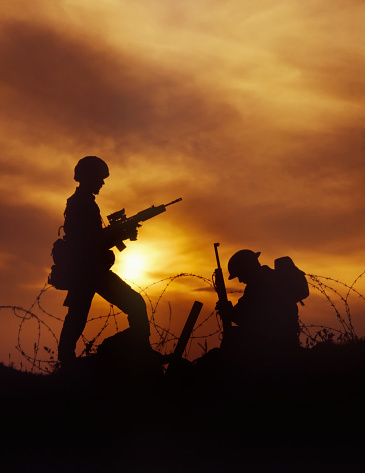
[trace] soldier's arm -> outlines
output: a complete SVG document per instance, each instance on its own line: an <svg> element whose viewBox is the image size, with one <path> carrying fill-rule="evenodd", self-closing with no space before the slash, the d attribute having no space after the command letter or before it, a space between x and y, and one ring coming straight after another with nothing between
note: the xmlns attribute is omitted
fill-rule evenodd
<svg viewBox="0 0 365 473"><path fill-rule="evenodd" d="M102 234L103 244L109 249L119 244L123 241L128 239L133 240L137 239L138 232L138 228L135 226L131 226L123 228L116 225L109 225L102 229Z"/></svg>
<svg viewBox="0 0 365 473"><path fill-rule="evenodd" d="M216 305L216 309L222 318L225 318L239 326L247 314L248 309L244 299L242 297L235 306L229 301L223 303L218 301Z"/></svg>
<svg viewBox="0 0 365 473"><path fill-rule="evenodd" d="M222 320L225 319L228 321L232 322L232 316L234 312L234 308L231 302L232 301L222 301L218 300L218 301L215 308L220 316L221 316Z"/></svg>
<svg viewBox="0 0 365 473"><path fill-rule="evenodd" d="M232 322L239 326L242 324L246 317L249 317L250 312L251 312L250 308L250 304L249 304L247 299L243 296L238 301L236 305L232 307L232 310L230 315L231 317Z"/></svg>

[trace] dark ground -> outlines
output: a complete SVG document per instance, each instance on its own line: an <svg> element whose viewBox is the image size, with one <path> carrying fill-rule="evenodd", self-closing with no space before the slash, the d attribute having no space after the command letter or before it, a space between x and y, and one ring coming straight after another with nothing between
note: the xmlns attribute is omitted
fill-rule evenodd
<svg viewBox="0 0 365 473"><path fill-rule="evenodd" d="M52 472L56 473L131 472L193 472L207 473L224 472L365 472L364 449L365 349L363 343L341 346L330 344L303 351L298 359L286 364L253 369L223 362L215 350L193 364L185 362L166 374L154 362L146 367L106 363L97 356L80 359L74 368L47 375L26 374L0 364L2 447L0 472Z"/></svg>

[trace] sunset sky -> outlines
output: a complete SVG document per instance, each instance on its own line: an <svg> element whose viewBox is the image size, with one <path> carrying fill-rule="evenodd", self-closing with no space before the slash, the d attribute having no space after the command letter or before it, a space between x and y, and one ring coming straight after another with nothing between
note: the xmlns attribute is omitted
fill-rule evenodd
<svg viewBox="0 0 365 473"><path fill-rule="evenodd" d="M288 254L307 273L331 277L349 284L365 269L365 209L364 205L365 149L365 4L358 0L261 0L187 0L180 2L169 0L58 0L18 0L0 5L1 183L0 305L30 306L46 281L51 265L50 250L62 223L66 199L74 192L73 169L78 160L85 155L98 155L108 163L111 174L97 199L103 217L125 206L127 215L182 197L182 201L140 228L138 242L128 243L128 248L118 256L115 271L142 286L182 272L210 277L215 267L213 242L220 242L221 261L225 270L230 255L244 247L261 252L260 262L273 266L274 259ZM1 314L0 361L7 362L9 353L14 356L19 320L4 309ZM195 299L199 299L200 281L177 284L169 299L173 305L190 307ZM305 322L327 320L316 294L303 310ZM52 289L47 297L53 313L64 318L63 294ZM355 297L353 304L359 334L365 336L365 309ZM208 292L211 307L204 301L207 312L213 310L216 296ZM129 267L133 262L141 268L133 273ZM234 280L229 288L242 289ZM365 285L360 279L358 290Z"/></svg>

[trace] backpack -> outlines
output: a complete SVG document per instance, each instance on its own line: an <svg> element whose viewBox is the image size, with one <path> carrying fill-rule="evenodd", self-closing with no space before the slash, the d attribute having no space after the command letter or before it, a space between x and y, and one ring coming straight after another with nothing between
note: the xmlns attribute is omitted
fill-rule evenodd
<svg viewBox="0 0 365 473"><path fill-rule="evenodd" d="M53 259L54 263L51 268L51 272L48 277L48 284L49 284L60 290L70 290L70 288L74 286L75 282L79 280L80 276L85 277L85 269L80 272L80 268L77 262L75 264L75 253L71 251L70 242L63 237L56 240L53 245L51 255ZM105 250L99 263L99 268L105 270L109 270L115 261L115 256L112 250ZM96 267L91 265L89 270Z"/></svg>
<svg viewBox="0 0 365 473"><path fill-rule="evenodd" d="M303 300L309 296L309 290L308 283L305 276L305 273L298 268L294 263L290 257L286 256L278 258L274 261L274 265L275 271L279 278L283 288L290 299L296 301L294 302L299 303L304 306Z"/></svg>
<svg viewBox="0 0 365 473"><path fill-rule="evenodd" d="M51 272L48 278L48 284L49 284L60 290L68 290L70 287L70 278L72 274L72 266L69 247L68 244L64 238L59 238L54 242L51 254L53 258L54 264L51 268Z"/></svg>

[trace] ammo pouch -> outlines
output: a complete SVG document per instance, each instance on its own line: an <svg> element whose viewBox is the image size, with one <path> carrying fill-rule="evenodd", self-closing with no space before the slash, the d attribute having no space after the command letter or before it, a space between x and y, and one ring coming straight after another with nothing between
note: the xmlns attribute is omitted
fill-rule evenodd
<svg viewBox="0 0 365 473"><path fill-rule="evenodd" d="M62 290L66 290L70 289L71 283L72 273L73 275L72 266L72 261L71 254L68 242L63 238L59 238L54 242L51 254L53 258L54 264L51 268L51 272L48 278L48 283L53 286L57 289Z"/></svg>

